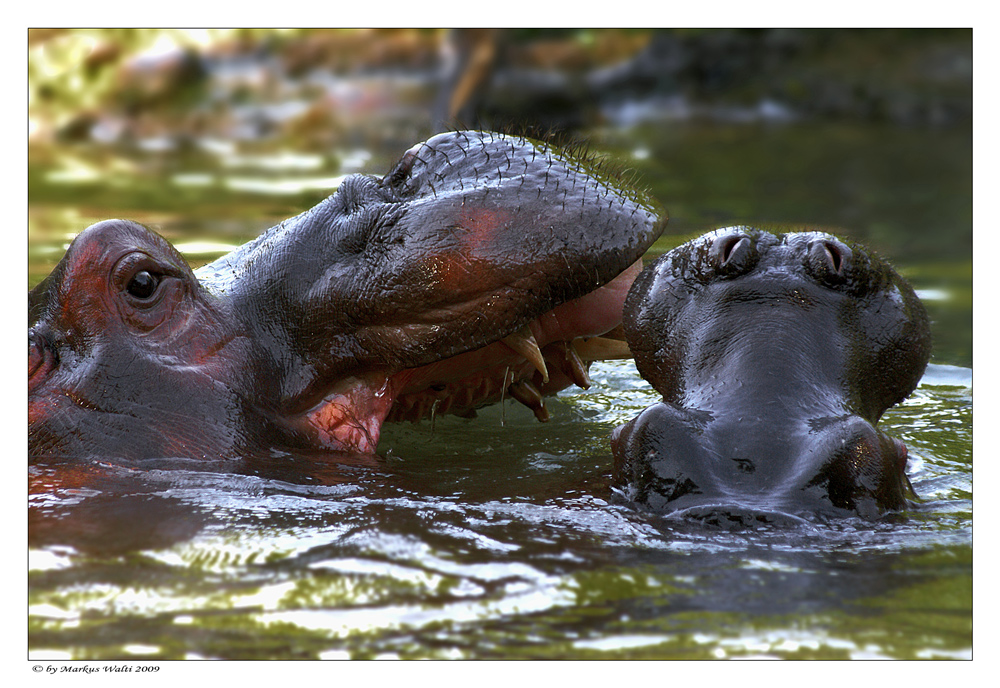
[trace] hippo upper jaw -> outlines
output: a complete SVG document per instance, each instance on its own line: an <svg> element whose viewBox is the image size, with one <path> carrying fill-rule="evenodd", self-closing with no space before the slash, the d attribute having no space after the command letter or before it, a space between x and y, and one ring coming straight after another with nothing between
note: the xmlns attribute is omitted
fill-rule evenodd
<svg viewBox="0 0 1000 688"><path fill-rule="evenodd" d="M839 405L875 424L887 408L903 400L916 387L930 357L930 337L928 315L911 287L885 262L820 231L773 235L755 228L737 227L717 230L666 254L637 279L625 303L625 330L640 373L670 401L683 404L685 396L706 394L726 405L739 388L713 389L712 380L722 383L744 374L758 389L769 381L768 400L815 398L820 406Z"/></svg>
<svg viewBox="0 0 1000 688"><path fill-rule="evenodd" d="M234 307L282 371L281 412L297 430L314 433L318 444L333 450L374 451L384 420L415 420L445 413L472 415L477 407L511 396L527 405L542 419L547 416L541 397L575 383L587 386L587 364L597 356L592 345L575 354L573 340L601 335L620 325L622 304L646 249L662 231L662 222L651 205L590 175L587 165L531 140L479 132L441 134L410 149L384 178L354 175L343 182L337 193L310 211L277 226L243 248L197 271L208 291L233 293ZM619 343L612 355L627 355L627 346ZM305 257L297 246L313 249Z"/></svg>

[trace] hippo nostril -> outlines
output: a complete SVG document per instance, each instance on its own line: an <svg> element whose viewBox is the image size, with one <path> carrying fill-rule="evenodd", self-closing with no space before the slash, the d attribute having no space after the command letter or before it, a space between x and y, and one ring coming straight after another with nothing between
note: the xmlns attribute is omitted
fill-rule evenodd
<svg viewBox="0 0 1000 688"><path fill-rule="evenodd" d="M830 239L815 241L810 244L806 265L813 276L820 280L838 282L843 280L849 267L852 256L852 252L850 248L841 242Z"/></svg>
<svg viewBox="0 0 1000 688"><path fill-rule="evenodd" d="M751 238L740 233L722 235L714 241L711 250L712 257L716 268L721 272L728 275L739 274L746 272L754 266L758 259L758 252Z"/></svg>
<svg viewBox="0 0 1000 688"><path fill-rule="evenodd" d="M833 271L841 274L843 265L843 255L837 246L829 242L823 242L822 245L825 250L827 258Z"/></svg>

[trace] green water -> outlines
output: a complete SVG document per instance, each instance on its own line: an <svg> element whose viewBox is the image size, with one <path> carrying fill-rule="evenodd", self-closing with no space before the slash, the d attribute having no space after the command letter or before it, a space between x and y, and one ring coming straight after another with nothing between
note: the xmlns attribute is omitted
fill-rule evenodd
<svg viewBox="0 0 1000 688"><path fill-rule="evenodd" d="M821 226L871 245L895 264L918 288L934 321L935 350L928 373L912 398L888 412L880 425L909 446L909 476L922 501L907 513L876 524L852 520L740 532L721 531L632 511L614 503L608 434L657 399L629 361L594 364L592 390L566 389L550 406L553 421L539 425L528 410L512 405L487 409L474 421L446 417L431 424L388 426L376 460L335 466L296 456L298 469L255 476L203 471L197 465L123 477L115 489L55 491L30 502L29 652L33 658L636 658L966 658L972 647L971 135L839 126L705 126L663 124L630 130L591 132L591 146L633 165L672 217L667 232L651 253L662 252L709 228L742 223ZM234 163L202 151L118 154L80 148L69 158L36 159L30 171L29 287L43 278L73 235L100 218L127 216L157 228L198 266L318 200L323 183L348 170L383 172L410 143L387 142L384 150L332 151L310 167L273 168L277 156Z"/></svg>

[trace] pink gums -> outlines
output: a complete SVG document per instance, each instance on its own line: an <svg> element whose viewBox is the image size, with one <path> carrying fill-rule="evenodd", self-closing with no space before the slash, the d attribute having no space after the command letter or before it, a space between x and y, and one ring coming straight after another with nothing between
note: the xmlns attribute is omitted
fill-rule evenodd
<svg viewBox="0 0 1000 688"><path fill-rule="evenodd" d="M383 375L371 375L342 383L337 389L326 396L322 402L306 414L309 425L316 431L323 445L334 451L356 451L374 454L379 440L381 427L395 400L397 392L397 382Z"/></svg>

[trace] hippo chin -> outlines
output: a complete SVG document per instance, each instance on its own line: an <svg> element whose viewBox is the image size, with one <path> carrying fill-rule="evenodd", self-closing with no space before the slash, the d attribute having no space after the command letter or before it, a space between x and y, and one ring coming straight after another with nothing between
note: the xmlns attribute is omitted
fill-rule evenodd
<svg viewBox="0 0 1000 688"><path fill-rule="evenodd" d="M917 385L929 359L931 344L927 314L913 290L887 263L858 246L817 231L774 235L754 228L736 227L711 232L662 256L636 279L625 301L624 330L639 371L664 399L612 433L616 484L631 501L659 512L671 512L719 523L772 522L794 514L859 515L866 518L904 508L913 492L905 473L906 446L875 428L885 410L907 397Z"/></svg>
<svg viewBox="0 0 1000 688"><path fill-rule="evenodd" d="M640 257L662 231L657 209L641 194L613 187L604 175L585 161L533 140L484 132L456 132L438 135L408 150L385 178L352 175L327 199L194 273L170 243L136 223L114 219L93 225L78 236L54 271L29 294L29 453L31 457L239 457L279 448L364 453L375 452L383 420L413 420L442 413L472 414L477 407L511 395L546 417L541 397L574 383L586 386L588 361L627 350L596 337L618 327L626 291L641 268Z"/></svg>

